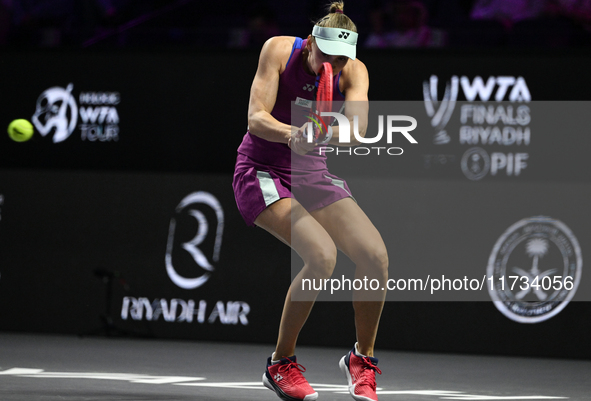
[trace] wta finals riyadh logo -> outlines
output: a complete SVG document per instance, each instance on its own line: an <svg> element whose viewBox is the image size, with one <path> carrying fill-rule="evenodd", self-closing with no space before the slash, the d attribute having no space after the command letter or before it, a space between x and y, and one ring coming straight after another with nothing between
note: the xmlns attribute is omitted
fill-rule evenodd
<svg viewBox="0 0 591 401"><path fill-rule="evenodd" d="M37 100L36 111L31 120L39 133L44 136L54 131L53 140L54 143L62 142L70 136L74 130L77 124L78 108L75 100L71 93L73 89L73 85L71 82L65 89L60 87L53 87L43 92Z"/></svg>
<svg viewBox="0 0 591 401"><path fill-rule="evenodd" d="M437 76L431 76L429 82L424 81L423 86L423 92L426 111L431 120L431 125L435 128L436 132L433 140L434 144L445 144L449 143L451 139L445 128L450 119L455 107L458 95L459 87L459 80L457 76L453 76L450 82L447 83L443 99L440 103L438 97L438 80Z"/></svg>
<svg viewBox="0 0 591 401"><path fill-rule="evenodd" d="M209 225L208 220L204 213L196 209L197 205L206 205L213 209L217 221L216 228L212 259L215 262L219 261L222 238L224 223L224 213L221 205L215 196L207 192L199 191L188 195L177 205L176 212L179 218L183 217L179 215L189 206L192 207L186 212L198 222L197 234L191 240L181 244L182 248L189 254L195 263L205 271L202 275L192 278L187 278L178 273L173 264L173 248L175 241L175 236L177 229L177 218L172 218L170 222L165 261L167 273L172 281L179 287L185 289L194 289L204 284L209 278L211 274L215 269L203 252L199 247L207 238L209 230Z"/></svg>

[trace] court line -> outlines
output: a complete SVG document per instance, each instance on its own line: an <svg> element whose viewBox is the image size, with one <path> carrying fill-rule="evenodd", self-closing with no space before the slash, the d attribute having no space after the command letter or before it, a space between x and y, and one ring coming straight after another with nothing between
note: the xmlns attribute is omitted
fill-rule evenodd
<svg viewBox="0 0 591 401"><path fill-rule="evenodd" d="M171 376L161 376L127 373L81 372L47 372L42 369L19 368L15 367L0 372L0 376L13 376L31 378L62 379L83 379L127 381L131 383L154 384L168 384L180 386L188 386L233 389L267 390L260 382L207 382L205 377ZM381 396L390 395L418 395L438 397L439 399L452 400L480 401L489 400L543 400L568 399L569 397L535 395L521 396L502 396L469 394L461 391L439 390L385 390L378 388L377 394ZM317 391L339 394L348 394L348 386L331 384L311 383L312 387Z"/></svg>

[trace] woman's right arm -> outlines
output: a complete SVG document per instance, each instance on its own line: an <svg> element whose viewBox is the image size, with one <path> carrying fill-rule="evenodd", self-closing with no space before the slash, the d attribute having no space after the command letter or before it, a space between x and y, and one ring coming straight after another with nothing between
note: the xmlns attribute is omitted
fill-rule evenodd
<svg viewBox="0 0 591 401"><path fill-rule="evenodd" d="M252 84L251 88L248 112L248 124L250 133L271 142L287 143L292 133L292 129L291 125L283 124L270 115L276 100L279 82L279 77L283 67L289 58L293 44L294 37L287 37L281 36L269 39L264 45L261 52L257 71Z"/></svg>

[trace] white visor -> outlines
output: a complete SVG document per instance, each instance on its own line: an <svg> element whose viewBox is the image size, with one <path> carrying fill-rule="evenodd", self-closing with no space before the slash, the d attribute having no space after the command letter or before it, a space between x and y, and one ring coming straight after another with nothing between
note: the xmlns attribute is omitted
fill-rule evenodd
<svg viewBox="0 0 591 401"><path fill-rule="evenodd" d="M318 48L324 53L331 55L342 55L354 60L356 57L356 46L358 37L357 33L346 29L325 27L321 27L316 24L313 28L312 35L316 40Z"/></svg>

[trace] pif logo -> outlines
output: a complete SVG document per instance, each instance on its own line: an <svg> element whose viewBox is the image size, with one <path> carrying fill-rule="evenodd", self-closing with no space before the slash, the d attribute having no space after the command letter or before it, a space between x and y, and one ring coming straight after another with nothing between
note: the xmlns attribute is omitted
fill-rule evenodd
<svg viewBox="0 0 591 401"><path fill-rule="evenodd" d="M527 168L527 162L530 154L519 152L506 154L501 152L494 152L490 155L483 149L478 147L474 147L467 150L462 157L461 162L461 167L464 174L468 179L475 181L480 180L488 174L496 176L504 171L506 176L519 176L523 170Z"/></svg>

